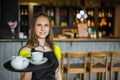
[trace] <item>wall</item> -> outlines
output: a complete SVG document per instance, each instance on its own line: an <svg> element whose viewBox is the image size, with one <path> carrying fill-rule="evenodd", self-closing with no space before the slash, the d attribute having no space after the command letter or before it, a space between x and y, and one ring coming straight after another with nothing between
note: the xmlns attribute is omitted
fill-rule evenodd
<svg viewBox="0 0 120 80"><path fill-rule="evenodd" d="M1 26L1 7L2 3L1 5L1 0L0 1L0 28Z"/></svg>

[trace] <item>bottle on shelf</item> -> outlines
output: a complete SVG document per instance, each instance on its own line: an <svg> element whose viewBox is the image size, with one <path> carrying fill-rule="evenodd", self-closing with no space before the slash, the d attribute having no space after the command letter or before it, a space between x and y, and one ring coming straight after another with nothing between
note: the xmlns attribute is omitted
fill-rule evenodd
<svg viewBox="0 0 120 80"><path fill-rule="evenodd" d="M91 27L94 27L94 21L92 19L91 23Z"/></svg>
<svg viewBox="0 0 120 80"><path fill-rule="evenodd" d="M50 9L47 10L47 15L50 16Z"/></svg>
<svg viewBox="0 0 120 80"><path fill-rule="evenodd" d="M76 17L76 13L77 14L75 10L72 12L73 17Z"/></svg>
<svg viewBox="0 0 120 80"><path fill-rule="evenodd" d="M109 8L108 13L108 17L111 18L112 16L112 12Z"/></svg>
<svg viewBox="0 0 120 80"><path fill-rule="evenodd" d="M87 24L90 28L90 20L88 18L87 23Z"/></svg>
<svg viewBox="0 0 120 80"><path fill-rule="evenodd" d="M28 11L29 10L25 9L24 15L28 15Z"/></svg>
<svg viewBox="0 0 120 80"><path fill-rule="evenodd" d="M54 27L55 23L53 18L51 21L51 26Z"/></svg>
<svg viewBox="0 0 120 80"><path fill-rule="evenodd" d="M91 14L89 10L88 11L87 13L89 17Z"/></svg>
<svg viewBox="0 0 120 80"><path fill-rule="evenodd" d="M111 27L111 22L108 22L108 26Z"/></svg>
<svg viewBox="0 0 120 80"><path fill-rule="evenodd" d="M99 14L99 18L103 17L102 16L102 12L100 10Z"/></svg>
<svg viewBox="0 0 120 80"><path fill-rule="evenodd" d="M51 14L50 14L52 18L54 15L54 11L55 10L51 9Z"/></svg>
<svg viewBox="0 0 120 80"><path fill-rule="evenodd" d="M94 14L93 10L92 9L90 13L91 15L92 18Z"/></svg>
<svg viewBox="0 0 120 80"><path fill-rule="evenodd" d="M104 10L102 10L101 15L101 17L105 17L105 13Z"/></svg>
<svg viewBox="0 0 120 80"><path fill-rule="evenodd" d="M25 10L21 9L21 15L24 15L24 11Z"/></svg>

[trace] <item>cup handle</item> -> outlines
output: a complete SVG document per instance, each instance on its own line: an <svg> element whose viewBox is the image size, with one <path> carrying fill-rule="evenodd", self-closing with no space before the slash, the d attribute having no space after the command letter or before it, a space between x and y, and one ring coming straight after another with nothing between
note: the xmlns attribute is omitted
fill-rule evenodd
<svg viewBox="0 0 120 80"><path fill-rule="evenodd" d="M16 56L12 56L12 60L16 58Z"/></svg>

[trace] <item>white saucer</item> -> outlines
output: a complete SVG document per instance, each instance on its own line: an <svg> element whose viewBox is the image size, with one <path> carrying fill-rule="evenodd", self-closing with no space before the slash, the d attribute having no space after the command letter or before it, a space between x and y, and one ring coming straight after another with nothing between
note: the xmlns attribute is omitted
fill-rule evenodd
<svg viewBox="0 0 120 80"><path fill-rule="evenodd" d="M35 65L39 65L44 63L47 62L48 59L46 57L44 58L42 59L44 60L37 62L32 61L34 60L30 60L31 63Z"/></svg>

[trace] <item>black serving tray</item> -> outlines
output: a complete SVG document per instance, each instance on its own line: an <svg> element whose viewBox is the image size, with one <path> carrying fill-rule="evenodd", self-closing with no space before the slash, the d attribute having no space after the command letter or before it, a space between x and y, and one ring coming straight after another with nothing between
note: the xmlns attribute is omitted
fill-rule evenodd
<svg viewBox="0 0 120 80"><path fill-rule="evenodd" d="M22 70L18 70L13 68L10 63L12 62L10 60L8 61L3 64L4 68L10 71L15 72L30 72L38 70L42 70L50 67L50 65L51 67L53 63L52 60L48 60L46 63L38 65L35 65L30 63L28 67L27 68Z"/></svg>

